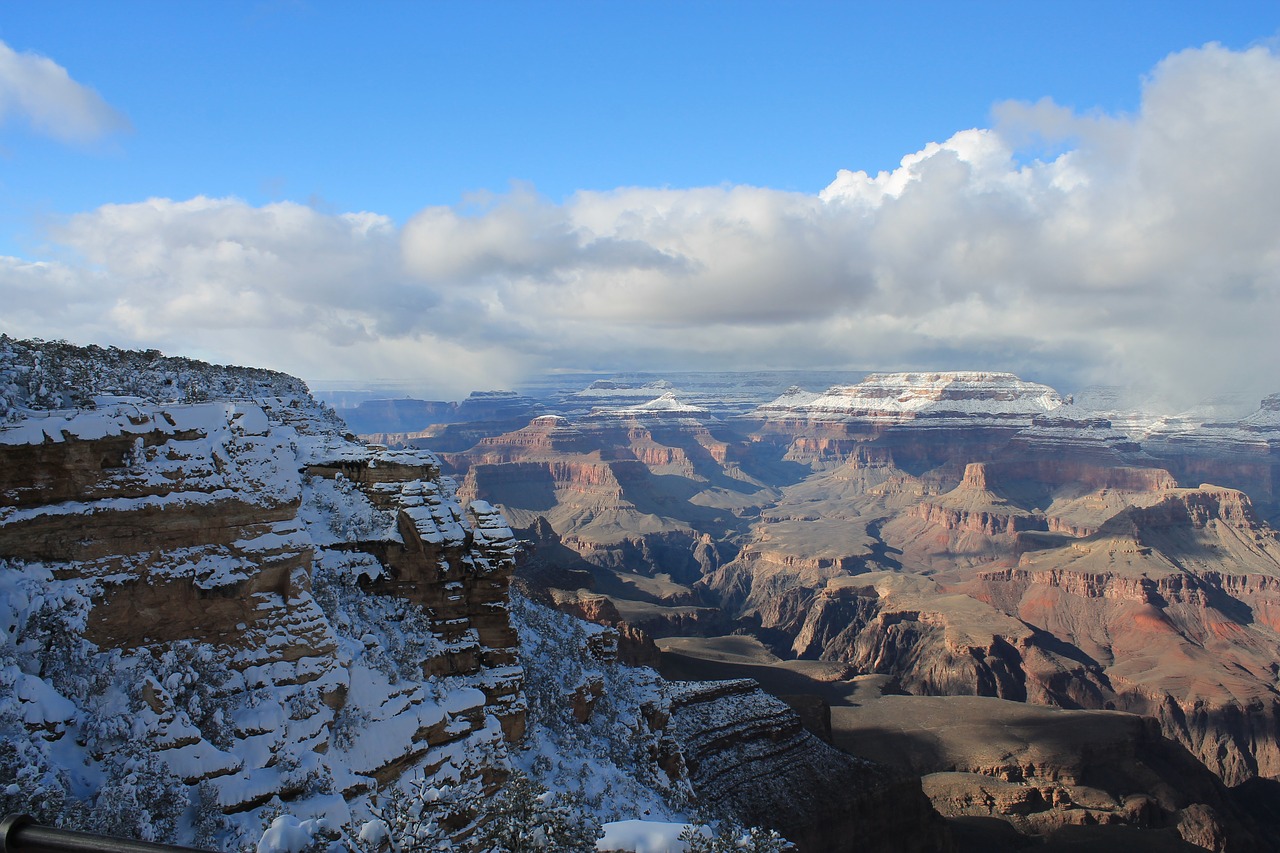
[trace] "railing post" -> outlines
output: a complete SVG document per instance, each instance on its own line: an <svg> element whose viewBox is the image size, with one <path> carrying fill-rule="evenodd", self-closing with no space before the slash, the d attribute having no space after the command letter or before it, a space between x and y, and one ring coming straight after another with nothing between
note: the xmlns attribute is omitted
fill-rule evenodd
<svg viewBox="0 0 1280 853"><path fill-rule="evenodd" d="M0 853L192 853L208 853L190 848L96 835L89 833L58 829L39 825L30 815L10 814L0 821Z"/></svg>
<svg viewBox="0 0 1280 853"><path fill-rule="evenodd" d="M11 842L11 838L15 836L21 828L35 823L34 819L24 814L9 814L0 823L0 853L8 853L17 848Z"/></svg>

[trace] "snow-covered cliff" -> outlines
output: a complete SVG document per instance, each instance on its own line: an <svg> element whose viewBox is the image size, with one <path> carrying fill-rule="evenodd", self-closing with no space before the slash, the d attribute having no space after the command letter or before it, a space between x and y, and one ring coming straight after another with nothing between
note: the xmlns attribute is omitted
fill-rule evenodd
<svg viewBox="0 0 1280 853"><path fill-rule="evenodd" d="M508 745L524 732L522 677L505 603L516 547L502 517L482 501L462 505L429 452L392 452L351 442L332 413L314 401L299 380L266 371L218 367L145 353L0 340L0 764L0 807L63 825L227 849L256 841L269 823L286 812L296 822L324 818L329 836L354 838L377 794L414 775L431 783L492 793L506 774Z"/></svg>
<svg viewBox="0 0 1280 853"><path fill-rule="evenodd" d="M956 371L933 373L900 373L872 374L856 385L836 386L818 395L794 387L774 401L756 408L756 416L772 419L808 419L820 421L860 420L892 423L922 419L962 421L968 423L995 423L1030 422L1031 417L1060 407L1063 401L1056 391L1045 385L1024 381L1009 373Z"/></svg>

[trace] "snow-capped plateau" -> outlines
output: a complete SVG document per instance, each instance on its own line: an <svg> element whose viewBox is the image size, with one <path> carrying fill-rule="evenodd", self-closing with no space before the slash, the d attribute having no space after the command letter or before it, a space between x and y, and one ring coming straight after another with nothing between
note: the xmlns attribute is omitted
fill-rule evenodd
<svg viewBox="0 0 1280 853"><path fill-rule="evenodd" d="M1058 392L1046 385L1024 381L1009 373L975 372L940 372L936 373L894 373L872 374L856 385L833 387L813 397L796 389L756 409L756 415L768 418L806 418L812 420L859 420L897 422L919 419L1008 422L1029 421L1032 416L1057 409L1064 403Z"/></svg>

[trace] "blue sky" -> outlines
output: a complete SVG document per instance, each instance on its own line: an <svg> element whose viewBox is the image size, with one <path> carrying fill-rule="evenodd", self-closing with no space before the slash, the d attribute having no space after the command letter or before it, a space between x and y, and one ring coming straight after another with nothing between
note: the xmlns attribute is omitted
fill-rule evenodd
<svg viewBox="0 0 1280 853"><path fill-rule="evenodd" d="M1270 92L1243 57L1274 57L1280 2L1248 3L383 3L10 3L0 11L0 40L19 56L45 56L103 101L94 129L69 136L42 131L0 86L0 253L27 271L0 281L25 301L0 322L15 333L192 349L197 356L261 360L318 379L337 372L416 375L469 358L458 384L509 380L522 368L913 366L954 358L954 367L1002 365L1068 382L1097 375L1096 340L1046 340L1034 316L1001 316L999 286L1034 302L1038 272L979 259L985 285L851 257L870 225L822 227L800 239L806 245L843 247L823 270L797 269L791 255L762 259L771 281L727 283L693 244L716 256L706 222L746 221L764 241L784 222L829 216L831 207L809 207L843 170L874 176L935 143L969 165L973 142L945 143L966 129L995 129L1017 166L1054 163L1087 140L1078 162L1104 150L1098 127L1130 126L1133 146L1143 140L1144 84L1216 74L1217 54L1200 54L1196 70L1160 76L1168 57L1218 41L1243 80ZM278 268L298 269L288 252L315 257L303 232L336 254L343 239L363 241L329 263L380 303L365 314L334 296L342 285L282 287L243 264L268 252ZM774 324L776 293L797 286L806 300L848 301L847 328L861 331L889 315L860 348L823 313L825 347L778 344L804 334L805 311ZM669 316L633 304L628 315L590 306L615 286L662 300L681 293L691 304ZM244 342L226 331L255 307L283 308L279 351L260 343L265 322ZM604 337L530 318L531 306L572 304L586 330L616 322L638 332ZM1226 286L1274 296L1257 278L1270 244L1259 239L1256 269L1232 269ZM321 316L338 356L289 335ZM222 298L228 321L184 330L173 328ZM43 309L30 264L65 284ZM108 317L66 307L92 285ZM659 209L659 230L628 231L642 210ZM1133 309L1113 284L1104 310L1113 318ZM953 311L946 319L903 307L939 299ZM696 318L706 340L673 331L682 313ZM225 265L225 247L243 248L240 280ZM182 205L198 198L226 201L214 212ZM714 187L720 196L650 195ZM946 223L930 212L920 226L940 234ZM435 322L406 323L403 312L431 312ZM159 212L136 206L152 197L173 203ZM997 108L1006 101L1030 106L1048 97L1052 108ZM343 213L376 214L354 230ZM440 259L459 244L471 247L466 259ZM1142 270L1133 286L1155 287L1152 270ZM890 193L897 219L910 207ZM418 351L426 354L420 369L404 365ZM571 263L546 247L572 247ZM1113 246L1116 230L1093 237ZM140 272L138 257L161 258Z"/></svg>
<svg viewBox="0 0 1280 853"><path fill-rule="evenodd" d="M1141 77L1168 53L1214 40L1237 49L1274 35L1280 24L1280 2L1255 3L1152 2L1050 3L451 3L14 3L0 17L0 36L11 48L52 57L126 116L133 129L87 146L56 146L10 122L0 139L7 153L3 187L11 241L32 213L72 213L110 202L231 195L256 203L288 199L338 210L372 210L402 221L427 204L453 204L474 190L505 191L515 179L558 201L579 189L746 184L817 193L839 169L891 170L903 156L963 128L986 126L994 102L1045 98L1082 110L1134 111Z"/></svg>

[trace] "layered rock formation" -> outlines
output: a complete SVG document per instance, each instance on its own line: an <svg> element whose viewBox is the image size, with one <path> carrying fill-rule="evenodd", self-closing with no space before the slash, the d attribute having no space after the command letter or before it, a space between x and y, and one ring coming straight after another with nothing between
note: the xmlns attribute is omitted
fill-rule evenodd
<svg viewBox="0 0 1280 853"><path fill-rule="evenodd" d="M1048 386L1024 381L1010 373L956 372L872 374L856 385L834 387L821 394L811 394L795 388L772 403L758 407L757 414L773 419L803 419L832 421L873 420L899 423L915 420L946 420L1011 422L1023 425L1033 416L1057 409L1063 402L1059 394Z"/></svg>
<svg viewBox="0 0 1280 853"><path fill-rule="evenodd" d="M874 850L949 850L943 824L930 807L915 775L844 755L807 733L793 711L748 680L699 684L665 681L651 669L618 665L619 632L580 621L516 596L512 607L529 658L529 717L538 737L556 740L557 755L548 774L557 786L566 785L578 767L586 765L597 778L590 789L610 791L602 816L612 819L640 812L662 814L663 805L653 802L655 790L667 790L707 811L743 824L776 828L803 851ZM651 788L624 783L615 773L618 759L636 762Z"/></svg>
<svg viewBox="0 0 1280 853"><path fill-rule="evenodd" d="M1217 488L1175 489L1170 476L1150 469L1115 468L1094 492L1086 472L1043 510L1017 503L991 481L992 470L1008 478L1019 466L970 464L957 487L939 495L923 494L901 511L875 486L807 525L766 515L738 557L706 578L738 617L751 619L799 656L844 661L860 671L894 675L911 693L984 695L1074 707L1127 709L1159 718L1167 736L1181 742L1230 784L1276 773L1274 728L1276 691L1269 668L1280 648L1270 615L1277 571L1276 533L1256 519L1245 494ZM844 547L818 558L804 526L820 532L843 517ZM865 520L877 511L890 517L878 526Z"/></svg>
<svg viewBox="0 0 1280 853"><path fill-rule="evenodd" d="M1117 409L1117 421L1008 374L876 374L860 384L816 392L794 389L746 416L722 420L704 399L693 405L668 388L598 388L589 397L609 400L611 411L538 419L520 429L487 437L446 461L464 475L463 494L499 505L540 549L524 570L551 602L579 615L630 630L637 654L651 657L650 636L747 633L787 671L776 683L788 695L806 691L793 677L827 666L888 679L912 694L984 697L1071 709L1120 709L1155 720L1161 735L1230 785L1278 777L1275 662L1280 652L1274 617L1277 558L1270 462L1275 401L1243 421L1219 426L1143 417ZM1116 803L1095 808L1089 794L1029 793L979 762L935 785L935 802L972 817L983 802L1021 832L1067 832L1081 814L1221 850L1215 822L1196 806L1218 809L1211 797L1172 799L1126 812L1123 790L1104 788ZM792 700L821 731L822 708L793 694ZM1142 739L1148 723L1125 716L1116 729Z"/></svg>
<svg viewBox="0 0 1280 853"><path fill-rule="evenodd" d="M1225 786L1179 746L1162 737L1154 720L1114 712L1057 710L988 698L888 696L864 700L862 706L832 708L836 741L846 749L921 773L925 792L937 809L951 819L962 841L968 834L971 850L996 848L1001 836L988 825L964 822L976 818L1005 821L1026 835L1054 840L1083 839L1090 850L1127 850L1144 843L1159 849L1180 849L1182 844L1217 851L1272 850L1274 843ZM1136 837L1122 831L1129 828L1145 830Z"/></svg>
<svg viewBox="0 0 1280 853"><path fill-rule="evenodd" d="M482 499L499 506L516 527L532 530L543 524L555 535L554 547L566 553L560 564L587 571L593 591L608 596L623 620L658 634L689 630L691 621L708 624L700 595L692 587L707 568L722 561L720 544L742 523L738 513L772 494L748 453L740 452L715 424L691 417L699 411L667 396L655 401L618 410L603 410L575 423L557 415L535 418L523 429L482 440L465 453L443 456L461 478L460 493L466 499Z"/></svg>
<svg viewBox="0 0 1280 853"><path fill-rule="evenodd" d="M758 439L782 437L790 441L786 458L807 464L835 466L849 459L870 439L892 452L899 467L917 472L940 465L959 452L969 459L981 459L1015 432L1029 426L1033 417L1052 411L1063 405L1059 394L1047 386L1025 382L1008 373L949 372L922 374L912 373L872 374L857 385L832 387L820 395L794 389L771 403L760 406L747 420L754 423ZM893 431L892 427L908 424L915 429Z"/></svg>
<svg viewBox="0 0 1280 853"><path fill-rule="evenodd" d="M1070 546L1024 555L1017 568L981 573L971 592L1072 646L1104 669L1109 686L1107 705L1156 717L1169 737L1180 741L1229 784L1239 784L1256 775L1274 777L1280 773L1275 732L1278 706L1273 672L1280 646L1275 617L1280 579L1280 546L1275 532L1259 524L1245 495L1230 489L1174 490L1158 503L1121 511L1092 536Z"/></svg>
<svg viewBox="0 0 1280 853"><path fill-rule="evenodd" d="M415 429L393 429L395 425L385 416L379 419L379 429L372 428L373 411L362 417L362 407L353 413L353 428L359 426L360 435L366 440L391 446L427 449L439 452L465 450L484 438L501 434L521 426L545 410L539 402L511 391L487 391L473 393L446 413L420 420Z"/></svg>
<svg viewBox="0 0 1280 853"><path fill-rule="evenodd" d="M0 352L7 422L0 426L0 582L6 628L0 674L13 699L0 705L0 728L16 752L4 756L10 806L62 822L84 809L131 813L110 797L135 796L142 777L175 800L166 813L147 803L157 833L209 845L256 838L272 808L329 818L335 827L353 819L349 804L411 772L492 788L502 779L506 744L522 736L524 709L515 637L507 621L506 592L517 549L504 520L485 502L459 503L430 454L386 451L349 442L338 423L290 377L114 351L6 342ZM76 388L79 408L34 408L68 400L46 390ZM131 396L92 394L131 381Z"/></svg>
<svg viewBox="0 0 1280 853"><path fill-rule="evenodd" d="M667 720L662 725L671 752L664 761L682 766L700 800L714 808L726 809L748 823L774 828L805 851L933 851L949 849L950 843L941 821L932 812L914 776L842 754L806 732L792 709L764 693L753 680L676 684L661 709Z"/></svg>

